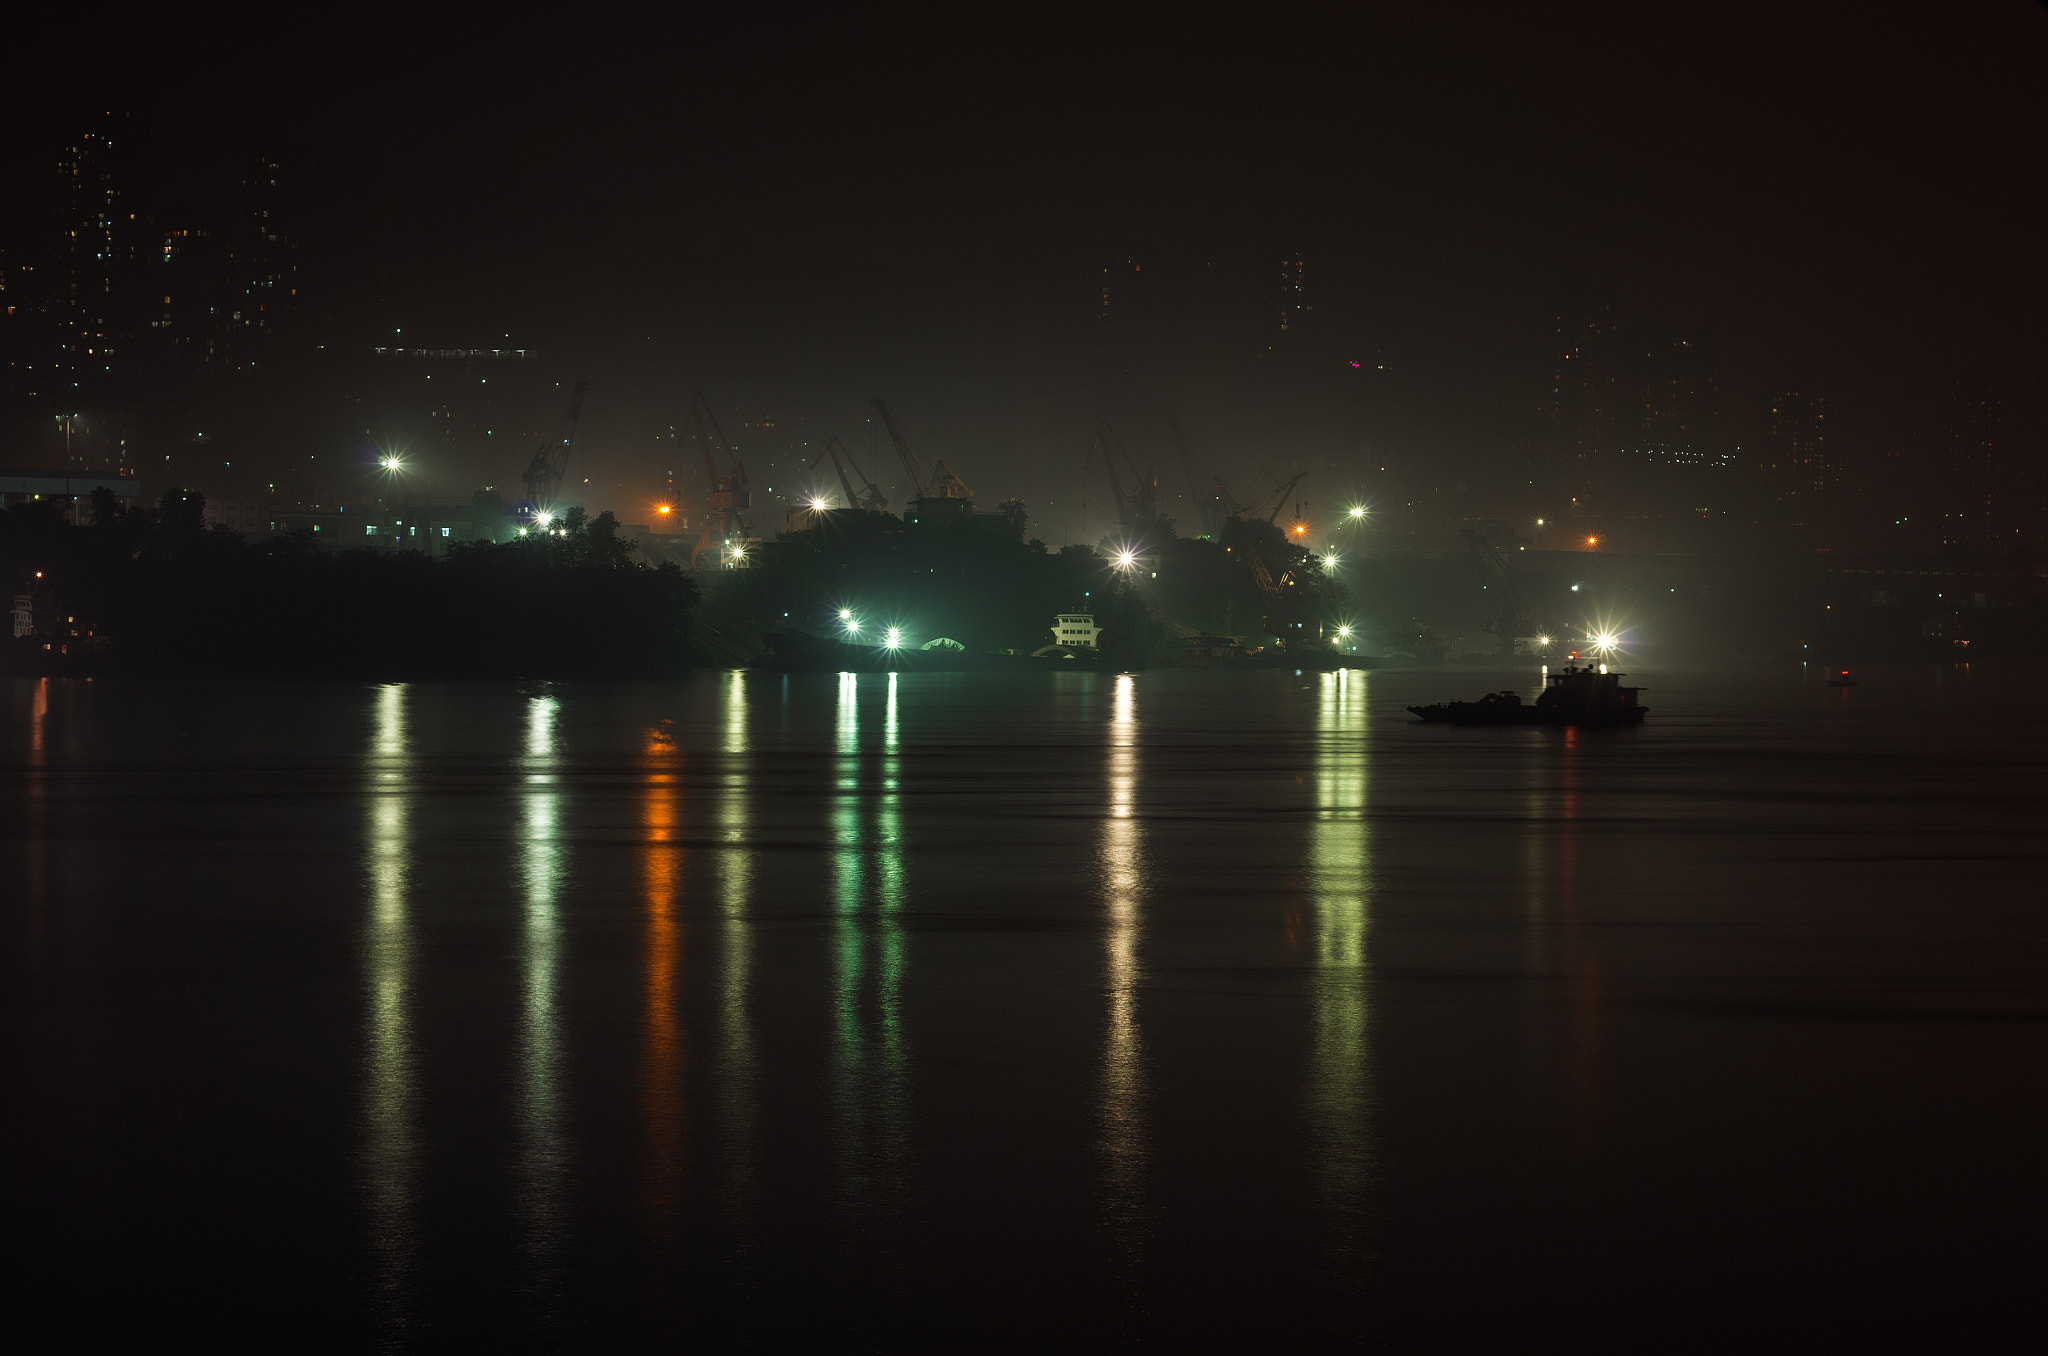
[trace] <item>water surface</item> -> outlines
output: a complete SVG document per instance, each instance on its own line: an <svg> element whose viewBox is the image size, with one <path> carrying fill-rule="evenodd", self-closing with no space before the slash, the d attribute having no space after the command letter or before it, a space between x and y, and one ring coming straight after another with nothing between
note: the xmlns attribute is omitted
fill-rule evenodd
<svg viewBox="0 0 2048 1356"><path fill-rule="evenodd" d="M2027 699L2030 674L1902 668L1840 692L1790 671L1644 675L1651 720L1634 731L1450 730L1412 723L1404 706L1533 681L1532 674L706 675L672 686L323 686L17 681L5 688L4 1134L9 1291L42 1346L132 1346L174 1331L219 1348L718 1347L1457 1345L1479 1335L1680 1345L1773 1336L1956 1335L2019 1313L2043 1262L2048 726Z"/></svg>

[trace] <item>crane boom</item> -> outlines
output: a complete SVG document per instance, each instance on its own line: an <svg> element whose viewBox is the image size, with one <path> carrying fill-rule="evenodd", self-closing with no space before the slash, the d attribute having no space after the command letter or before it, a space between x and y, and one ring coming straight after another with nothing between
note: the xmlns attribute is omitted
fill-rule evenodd
<svg viewBox="0 0 2048 1356"><path fill-rule="evenodd" d="M750 485L742 462L727 440L699 390L692 395L683 420L685 439L693 435L700 446L707 471L708 495L704 528L691 553L692 569L705 551L717 548L724 564L726 547L736 539L743 544L751 530L744 515L751 506ZM744 545L736 549L735 558L744 561ZM730 469L721 469L721 456Z"/></svg>
<svg viewBox="0 0 2048 1356"><path fill-rule="evenodd" d="M927 476L920 457L882 398L871 398L871 404L879 413L909 477L917 498L928 497Z"/></svg>
<svg viewBox="0 0 2048 1356"><path fill-rule="evenodd" d="M1134 496L1126 492L1117 468L1115 455L1107 444L1115 438L1106 420L1098 425L1084 458L1084 473L1092 463L1098 448L1102 450L1102 459L1107 470L1120 527L1129 530L1134 510Z"/></svg>
<svg viewBox="0 0 2048 1356"><path fill-rule="evenodd" d="M1460 529L1484 575L1490 575L1498 589L1486 628L1497 635L1503 656L1513 656L1515 635L1529 633L1533 628L1532 612L1521 592L1511 569L1490 540L1471 529Z"/></svg>
<svg viewBox="0 0 2048 1356"><path fill-rule="evenodd" d="M523 477L528 499L538 511L551 510L558 501L588 383L580 380L575 383L563 428L556 438L542 443L535 453Z"/></svg>
<svg viewBox="0 0 2048 1356"><path fill-rule="evenodd" d="M839 435L833 434L814 463L827 457L832 461L850 507L879 512L887 508L889 502L866 476ZM856 477L864 487L857 493L852 482ZM852 478L847 474L849 465L852 469Z"/></svg>
<svg viewBox="0 0 2048 1356"><path fill-rule="evenodd" d="M1204 532L1213 538L1221 532L1227 496L1222 490L1220 481L1215 481L1210 494L1206 499L1197 501L1197 510ZM1182 467L1191 491L1199 492L1202 480L1190 442L1179 416L1169 416L1169 422L1176 441Z"/></svg>

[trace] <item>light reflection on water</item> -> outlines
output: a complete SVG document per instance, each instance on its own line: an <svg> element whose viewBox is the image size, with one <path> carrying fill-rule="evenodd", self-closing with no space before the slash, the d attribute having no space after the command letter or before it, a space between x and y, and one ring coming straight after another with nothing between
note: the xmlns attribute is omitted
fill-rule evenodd
<svg viewBox="0 0 2048 1356"><path fill-rule="evenodd" d="M845 672L838 676L835 739L833 822L834 1079L841 1189L850 1207L883 1211L895 1206L902 1191L908 1143L908 1046L900 1007L907 954L902 922L904 880L900 775L899 675L892 673L869 678L885 686L879 755L870 766L860 740L861 676Z"/></svg>
<svg viewBox="0 0 2048 1356"><path fill-rule="evenodd" d="M1419 728L1402 708L1442 693L1441 675L1074 675L1007 687L977 675L745 676L525 692L488 685L213 689L19 681L0 740L15 889L0 885L1 1044L16 1274L69 1323L108 1324L77 1277L81 1258L161 1316L195 1295L214 1316L338 1314L335 1346L435 1348L473 1328L495 1350L589 1330L591 1347L872 1347L1055 1345L1076 1333L1164 1334L1153 1346L1367 1343L1358 1315L1402 1308L1454 1333L1476 1294L1512 1321L1574 1322L1589 1274L1701 1314L1779 1276L1831 1286L1830 1317L1921 1283L1913 1237L1944 1239L1943 1296L1975 1298L2040 1212L2040 1095L2011 1073L2041 1060L2043 722L1971 723L1929 694L1742 697L1623 734Z"/></svg>
<svg viewBox="0 0 2048 1356"><path fill-rule="evenodd" d="M406 723L407 689L402 683L377 688L370 745L364 760L367 815L364 870L369 904L363 945L367 989L363 1081L365 1193L380 1321L389 1336L402 1331L409 1321L409 1295L417 1248L416 1195L419 1175L417 1070L413 1038L413 941L410 911L412 768Z"/></svg>
<svg viewBox="0 0 2048 1356"><path fill-rule="evenodd" d="M557 744L558 700L550 694L528 697L522 784L521 868L525 923L521 960L521 1011L517 1065L519 1081L516 1180L523 1241L543 1304L553 1299L566 1240L569 1149L565 1105L567 1089L558 992L563 943L559 895L566 873L568 848L562 828L563 794Z"/></svg>
<svg viewBox="0 0 2048 1356"><path fill-rule="evenodd" d="M1126 1248L1136 1248L1144 1221L1144 1177L1148 1155L1146 1136L1146 1076L1138 1007L1143 876L1142 833L1138 818L1139 736L1135 677L1128 674L1116 676L1107 755L1108 813L1102 824L1100 853L1105 907L1105 976L1109 1002L1102 1068L1103 1147L1107 1162L1106 1189L1109 1219Z"/></svg>
<svg viewBox="0 0 2048 1356"><path fill-rule="evenodd" d="M1319 676L1316 736L1316 807L1309 848L1316 945L1311 991L1314 1019L1309 1092L1314 1184L1324 1206L1347 1217L1363 1213L1372 1178L1370 1068L1371 966L1369 942L1374 879L1369 809L1371 761L1367 674L1340 670Z"/></svg>
<svg viewBox="0 0 2048 1356"><path fill-rule="evenodd" d="M678 990L684 940L680 910L685 881L685 855L680 839L683 801L681 763L672 734L661 725L649 730L643 752L641 808L641 874L645 929L640 1089L644 1162L642 1199L651 1238L658 1249L667 1250L676 1243L686 1158L685 1045Z"/></svg>
<svg viewBox="0 0 2048 1356"><path fill-rule="evenodd" d="M755 862L751 836L752 805L748 673L735 671L724 676L720 690L721 754L717 784L717 822L720 934L718 1101L722 1126L721 1150L725 1204L741 1231L753 1203L756 1171L757 1065L749 992L753 945L750 911Z"/></svg>

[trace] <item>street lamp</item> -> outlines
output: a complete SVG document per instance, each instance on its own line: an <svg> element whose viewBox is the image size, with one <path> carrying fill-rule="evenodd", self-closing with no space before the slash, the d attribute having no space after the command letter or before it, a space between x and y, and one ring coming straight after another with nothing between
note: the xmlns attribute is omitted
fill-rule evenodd
<svg viewBox="0 0 2048 1356"><path fill-rule="evenodd" d="M891 627L886 632L886 644L888 648L893 649L901 648L902 636L900 628Z"/></svg>

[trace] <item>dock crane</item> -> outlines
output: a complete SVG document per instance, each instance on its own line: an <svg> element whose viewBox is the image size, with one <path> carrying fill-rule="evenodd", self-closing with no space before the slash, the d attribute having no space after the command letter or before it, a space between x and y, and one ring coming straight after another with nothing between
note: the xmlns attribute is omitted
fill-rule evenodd
<svg viewBox="0 0 2048 1356"><path fill-rule="evenodd" d="M1516 635L1532 634L1537 624L1506 561L1486 536L1469 528L1461 530L1484 577L1491 581L1485 586L1494 598L1486 629L1496 634L1502 656L1513 656Z"/></svg>
<svg viewBox="0 0 2048 1356"><path fill-rule="evenodd" d="M849 506L872 512L883 512L888 506L889 502L861 469L839 435L833 434L811 466L815 469L819 461L830 458L846 495ZM848 466L864 488L857 494L847 471Z"/></svg>
<svg viewBox="0 0 2048 1356"><path fill-rule="evenodd" d="M942 459L936 460L928 475L922 459L883 399L873 397L870 402L880 415L910 479L918 500L935 499L967 500L973 498L973 491L950 470Z"/></svg>
<svg viewBox="0 0 2048 1356"><path fill-rule="evenodd" d="M1219 480L1211 479L1211 492L1206 499L1197 500L1196 508L1205 535L1214 538L1221 533L1224 521L1228 514L1226 506L1230 501ZM1199 473L1197 460L1180 418L1176 415L1168 417L1179 453L1181 465L1191 490L1196 492L1203 483L1203 476Z"/></svg>
<svg viewBox="0 0 2048 1356"><path fill-rule="evenodd" d="M558 501L588 383L580 380L574 385L564 425L556 437L542 443L536 451L523 477L527 498L538 513L551 512Z"/></svg>
<svg viewBox="0 0 2048 1356"><path fill-rule="evenodd" d="M1098 426L1084 459L1083 470L1087 470L1099 448L1108 472L1120 527L1127 537L1136 540L1152 530L1157 518L1156 492L1157 478L1149 464L1141 471L1105 419ZM1128 491L1116 467L1120 456L1134 480Z"/></svg>
<svg viewBox="0 0 2048 1356"><path fill-rule="evenodd" d="M696 569L699 557L708 550L717 550L724 565L726 544L747 539L750 529L744 513L751 507L751 492L744 466L726 439L700 391L693 393L681 423L683 444L694 440L702 451L708 479L708 496L704 527L690 554L691 569ZM735 558L744 561L743 545Z"/></svg>
<svg viewBox="0 0 2048 1356"><path fill-rule="evenodd" d="M1273 491L1261 496L1249 505L1236 505L1235 514L1241 517L1263 512L1268 523L1275 522L1280 507L1284 506L1290 494L1308 472L1305 470L1296 474ZM1267 500L1271 499L1271 507L1267 507ZM1218 481L1219 490L1222 484Z"/></svg>

